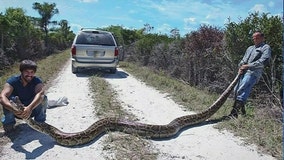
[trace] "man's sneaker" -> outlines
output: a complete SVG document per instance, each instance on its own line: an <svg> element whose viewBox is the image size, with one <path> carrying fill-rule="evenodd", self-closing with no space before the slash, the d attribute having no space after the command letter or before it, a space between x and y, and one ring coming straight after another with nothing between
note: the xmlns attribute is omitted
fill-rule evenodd
<svg viewBox="0 0 284 160"><path fill-rule="evenodd" d="M13 125L3 125L3 127L6 135L7 134L8 134L14 131L15 130L15 126Z"/></svg>
<svg viewBox="0 0 284 160"><path fill-rule="evenodd" d="M226 116L223 116L223 120L227 120L236 119L238 118L238 110L235 108L233 108L230 114Z"/></svg>

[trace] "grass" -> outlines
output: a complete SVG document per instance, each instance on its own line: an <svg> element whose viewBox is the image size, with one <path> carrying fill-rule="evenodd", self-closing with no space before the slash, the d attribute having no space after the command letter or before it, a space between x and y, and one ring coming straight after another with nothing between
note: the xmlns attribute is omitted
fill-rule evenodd
<svg viewBox="0 0 284 160"><path fill-rule="evenodd" d="M139 136L125 134L123 133L109 132L103 144L103 148L106 153L105 159L143 159L152 160L156 159L157 153L151 146L150 141L148 141ZM96 115L101 118L104 117L108 117L112 116L119 117L135 121L137 118L133 115L125 111L117 99L117 94L106 81L102 78L100 74L95 74L97 75L93 75L89 78L90 82L90 87L94 95L93 100L94 98L94 106L96 106L95 111L96 109Z"/></svg>
<svg viewBox="0 0 284 160"><path fill-rule="evenodd" d="M266 114L268 110L258 110L260 109L248 103L246 106L247 116L244 117L240 116L237 120L224 121L216 125L216 128L223 130L229 130L237 136L242 137L246 143L251 144L256 144L263 152L267 153L280 160L283 156L282 149L282 121L268 114ZM128 72L137 78L142 80L147 84L154 87L163 92L171 93L170 95L176 103L183 105L187 110L195 111L197 112L205 109L209 106L216 100L219 95L213 94L206 91L196 89L184 83L170 77L163 73L164 72L159 73L151 71L149 68L137 66L133 64L126 62L120 62L120 67L124 68ZM233 102L232 98L229 98L226 102L210 119L217 119L225 115L228 115L231 109Z"/></svg>

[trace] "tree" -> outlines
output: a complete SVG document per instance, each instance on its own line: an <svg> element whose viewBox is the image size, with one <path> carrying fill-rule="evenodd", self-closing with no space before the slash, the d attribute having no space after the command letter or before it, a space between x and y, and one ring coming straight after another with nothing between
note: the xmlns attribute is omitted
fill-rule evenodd
<svg viewBox="0 0 284 160"><path fill-rule="evenodd" d="M68 21L66 20L62 20L59 22L60 30L60 31L65 39L67 39L68 33L69 35L70 26L68 26Z"/></svg>
<svg viewBox="0 0 284 160"><path fill-rule="evenodd" d="M41 40L41 35L31 22L31 21L30 17L26 16L25 13L22 8L8 8L3 18L4 18L8 27L4 29L4 36L5 36L4 40L3 48L8 56L14 59L18 59L29 58L33 55L37 55L42 52L40 51L41 47L40 48L41 44L40 38Z"/></svg>
<svg viewBox="0 0 284 160"><path fill-rule="evenodd" d="M0 48L3 49L4 49L4 35L7 31L9 27L10 23L9 22L1 12L0 15L0 31L1 37L0 42L1 40L1 44Z"/></svg>
<svg viewBox="0 0 284 160"><path fill-rule="evenodd" d="M147 23L145 24L144 25L143 32L146 34L150 32L150 31L154 29L154 27Z"/></svg>
<svg viewBox="0 0 284 160"><path fill-rule="evenodd" d="M58 23L59 27L53 28L50 29L49 34L50 43L54 45L58 49L64 49L69 46L70 46L75 36L75 34L71 31L70 30L71 27L68 25L68 21L66 20L62 20Z"/></svg>
<svg viewBox="0 0 284 160"><path fill-rule="evenodd" d="M191 84L195 86L209 86L209 84L220 79L221 79L219 75L221 70L222 65L215 65L217 64L221 64L222 62L220 58L222 57L222 45L224 33L221 29L212 26L202 25L198 31L192 31L191 33L187 34L185 39L183 43L184 63L185 68L184 73L185 77L183 78Z"/></svg>
<svg viewBox="0 0 284 160"><path fill-rule="evenodd" d="M45 2L42 4L41 4L37 2L33 3L33 9L37 10L38 12L41 16L40 22L39 24L43 31L44 31L45 35L45 38L47 42L48 32L48 25L52 23L55 24L56 24L56 21L50 21L51 19L54 15L59 13L59 11L56 7L56 5L55 3L49 4Z"/></svg>
<svg viewBox="0 0 284 160"><path fill-rule="evenodd" d="M175 28L170 31L171 35L171 37L175 38L177 38L175 39L180 38L180 33L179 32L180 30L176 28Z"/></svg>

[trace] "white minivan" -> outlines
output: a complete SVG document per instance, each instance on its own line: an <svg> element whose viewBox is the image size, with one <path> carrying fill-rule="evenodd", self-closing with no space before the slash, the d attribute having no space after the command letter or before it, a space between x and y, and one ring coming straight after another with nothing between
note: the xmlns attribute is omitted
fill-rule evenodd
<svg viewBox="0 0 284 160"><path fill-rule="evenodd" d="M119 62L118 51L118 47L115 39L112 33L105 31L87 28L82 28L75 37L71 49L72 71L72 73L77 73L80 68L91 68L106 69L110 71L110 73L116 73L116 69Z"/></svg>

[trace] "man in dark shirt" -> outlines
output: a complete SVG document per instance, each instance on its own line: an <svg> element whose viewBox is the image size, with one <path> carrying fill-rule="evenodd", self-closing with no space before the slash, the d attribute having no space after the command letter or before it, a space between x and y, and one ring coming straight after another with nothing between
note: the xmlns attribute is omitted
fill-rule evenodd
<svg viewBox="0 0 284 160"><path fill-rule="evenodd" d="M6 82L0 95L0 104L2 104L4 116L1 121L3 125L5 132L9 132L13 129L16 122L15 120L15 116L21 119L27 119L30 117L34 117L34 120L40 122L45 122L46 118L46 105L42 102L46 101L46 97L44 94L44 85L41 80L41 79L36 76L35 75L37 68L36 62L29 60L23 60L21 63L19 68L21 73L20 75L10 77ZM15 111L12 107L10 100L15 100L16 95L25 106L23 111Z"/></svg>

